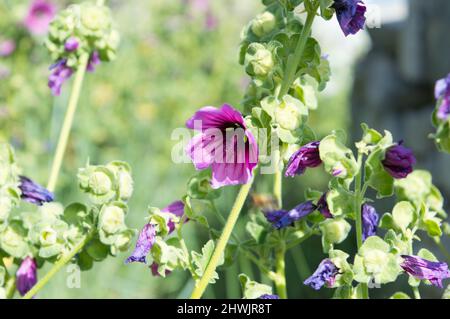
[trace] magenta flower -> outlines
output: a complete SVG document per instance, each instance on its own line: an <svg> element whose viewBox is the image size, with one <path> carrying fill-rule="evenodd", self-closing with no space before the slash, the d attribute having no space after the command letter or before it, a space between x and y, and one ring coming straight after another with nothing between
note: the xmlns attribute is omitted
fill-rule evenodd
<svg viewBox="0 0 450 319"><path fill-rule="evenodd" d="M365 203L362 207L362 212L361 210L362 218L362 229L363 231L362 238L364 242L368 237L376 235L376 233L378 226L379 216L375 209L375 208L370 205L366 204Z"/></svg>
<svg viewBox="0 0 450 319"><path fill-rule="evenodd" d="M303 146L297 151L293 154L289 160L285 174L286 177L293 177L296 175L301 175L305 172L306 168L313 168L319 166L322 162L320 158L319 149L320 141L316 141L307 144Z"/></svg>
<svg viewBox="0 0 450 319"><path fill-rule="evenodd" d="M450 272L448 266L445 262L434 262L415 256L401 255L404 260L401 266L407 273L421 280L428 280L434 285L442 288L442 280L446 278L450 278Z"/></svg>
<svg viewBox="0 0 450 319"><path fill-rule="evenodd" d="M61 92L62 85L72 76L73 72L72 68L68 67L66 64L66 59L65 61L64 59L59 61L50 67L51 73L48 80L48 85L51 90L53 95L55 96L59 96Z"/></svg>
<svg viewBox="0 0 450 319"><path fill-rule="evenodd" d="M23 23L30 33L37 35L44 35L47 31L50 23L53 19L56 13L56 6L51 2L47 0L34 0L31 4L28 11L27 15L24 20Z"/></svg>
<svg viewBox="0 0 450 319"><path fill-rule="evenodd" d="M22 297L37 283L37 265L34 259L30 257L26 257L22 262L19 268L16 273L16 287Z"/></svg>
<svg viewBox="0 0 450 319"><path fill-rule="evenodd" d="M24 176L19 176L20 182L19 188L21 191L21 197L24 201L40 206L47 202L52 202L54 199L54 194L42 186L36 183L30 179Z"/></svg>
<svg viewBox="0 0 450 319"><path fill-rule="evenodd" d="M450 73L447 77L436 82L435 91L435 98L440 101L440 104L437 113L437 117L441 120L445 120L449 117L450 113Z"/></svg>
<svg viewBox="0 0 450 319"><path fill-rule="evenodd" d="M416 161L415 157L412 151L402 145L403 141L401 141L393 146L387 149L384 160L382 162L385 170L394 178L399 179L406 178L413 170L413 166L415 165Z"/></svg>
<svg viewBox="0 0 450 319"><path fill-rule="evenodd" d="M146 264L146 257L151 250L155 242L156 238L156 229L154 225L150 224L146 224L139 234L134 251L132 252L131 256L126 259L125 263L138 262Z"/></svg>
<svg viewBox="0 0 450 319"><path fill-rule="evenodd" d="M336 277L339 273L339 270L333 262L329 259L324 259L319 265L317 269L313 274L313 275L308 278L304 282L304 284L309 286L316 290L320 290L325 284L327 287L331 287L335 284Z"/></svg>
<svg viewBox="0 0 450 319"><path fill-rule="evenodd" d="M366 20L365 16L366 8L365 4L360 0L335 0L332 6L335 9L338 21L343 32L347 36L350 34L355 34L359 31L363 29Z"/></svg>
<svg viewBox="0 0 450 319"><path fill-rule="evenodd" d="M243 117L240 112L231 107L230 105L224 104L221 108L209 107L202 108L198 111L187 121L186 126L191 129L201 132L191 140L186 149L187 154L192 160L197 170L201 170L211 167L212 171L212 175L211 186L216 189L227 185L246 184L251 180L254 168L256 167L258 158L258 147L255 139L253 135L246 127Z"/></svg>
<svg viewBox="0 0 450 319"><path fill-rule="evenodd" d="M16 47L16 43L12 40L3 40L5 41L0 41L0 57L5 57L9 56L15 51Z"/></svg>
<svg viewBox="0 0 450 319"><path fill-rule="evenodd" d="M180 218L184 215L184 203L181 201L176 201L161 210L161 212L164 212L173 214ZM173 220L169 220L168 224L169 230L169 234L173 232L175 229L175 224Z"/></svg>

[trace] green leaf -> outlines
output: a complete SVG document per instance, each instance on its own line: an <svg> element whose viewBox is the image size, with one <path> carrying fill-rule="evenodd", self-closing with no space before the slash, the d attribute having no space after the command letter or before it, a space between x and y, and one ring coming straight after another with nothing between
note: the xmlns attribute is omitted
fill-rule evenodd
<svg viewBox="0 0 450 319"><path fill-rule="evenodd" d="M246 230L249 235L254 239L257 244L263 244L266 238L268 233L265 227L256 222L252 221L249 221L246 225Z"/></svg>
<svg viewBox="0 0 450 319"><path fill-rule="evenodd" d="M87 254L94 260L97 261L101 261L108 257L109 249L110 251L109 246L102 244L99 239L94 239L89 242L89 243L85 249Z"/></svg>
<svg viewBox="0 0 450 319"><path fill-rule="evenodd" d="M253 281L246 275L245 274L241 274L240 273L239 278L243 292L243 298L246 299L257 299L266 294L272 294L272 287Z"/></svg>
<svg viewBox="0 0 450 319"><path fill-rule="evenodd" d="M397 179L394 184L397 196L400 200L406 200L412 202L417 208L421 202L426 201L427 198L431 191L432 183L432 179L431 175L428 171L420 170L416 170L403 179Z"/></svg>
<svg viewBox="0 0 450 319"><path fill-rule="evenodd" d="M68 224L77 225L79 224L88 217L89 213L88 214L88 209L84 204L78 203L73 203L69 205L64 209L64 219Z"/></svg>
<svg viewBox="0 0 450 319"><path fill-rule="evenodd" d="M343 216L354 215L354 211L353 198L352 194L341 186L337 185L328 191L326 198L327 203L331 213L334 217Z"/></svg>
<svg viewBox="0 0 450 319"><path fill-rule="evenodd" d="M195 272L199 279L202 277L208 265L213 254L215 249L215 245L213 240L210 240L203 246L201 254L192 250L191 254L193 263L195 267ZM210 283L215 283L217 279L219 279L217 272L213 272L215 273L211 276ZM224 262L224 258L223 253L219 261L218 266L222 265Z"/></svg>
<svg viewBox="0 0 450 319"><path fill-rule="evenodd" d="M382 157L384 156L382 149L378 149L370 154L366 161L365 172L366 172L365 176L366 180L370 187L377 191L377 197L380 198L392 196L394 189L394 180L392 176L387 173L381 163Z"/></svg>

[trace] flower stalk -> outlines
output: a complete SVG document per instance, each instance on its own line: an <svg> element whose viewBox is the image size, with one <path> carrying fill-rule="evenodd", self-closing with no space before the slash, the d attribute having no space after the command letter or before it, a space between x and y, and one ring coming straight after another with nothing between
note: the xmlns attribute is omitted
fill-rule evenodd
<svg viewBox="0 0 450 319"><path fill-rule="evenodd" d="M89 54L84 54L80 59L80 64L78 67L74 81L73 86L68 105L62 128L61 129L58 142L53 161L47 186L47 188L50 192L54 192L59 174L66 149L75 114L77 107L86 70L89 59Z"/></svg>
<svg viewBox="0 0 450 319"><path fill-rule="evenodd" d="M285 272L285 259L286 247L283 241L281 241L279 245L279 246L275 252L275 264L276 274L275 285L276 291L278 295L281 299L287 299L286 277Z"/></svg>
<svg viewBox="0 0 450 319"><path fill-rule="evenodd" d="M237 221L241 210L244 204L253 183L253 179L251 179L249 183L243 185L240 190L232 208L222 233L217 243L217 245L205 271L203 277L197 282L193 291L191 295L191 299L199 299L201 298L209 283L211 278L215 271L222 255L224 251Z"/></svg>

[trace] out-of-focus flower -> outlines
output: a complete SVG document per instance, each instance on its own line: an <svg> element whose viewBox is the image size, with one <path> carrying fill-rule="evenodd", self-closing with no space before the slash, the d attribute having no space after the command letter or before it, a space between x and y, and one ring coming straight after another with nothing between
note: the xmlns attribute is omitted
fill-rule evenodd
<svg viewBox="0 0 450 319"><path fill-rule="evenodd" d="M48 85L51 90L53 95L55 96L59 96L61 92L62 85L72 76L73 72L72 68L68 67L66 63L66 60L61 60L56 63L50 67L51 73L49 77L48 84Z"/></svg>
<svg viewBox="0 0 450 319"><path fill-rule="evenodd" d="M96 66L100 64L101 62L99 55L100 54L96 51L91 54L91 55L88 62L87 69L88 72L94 72L96 68Z"/></svg>
<svg viewBox="0 0 450 319"><path fill-rule="evenodd" d="M276 24L276 18L271 12L267 11L265 12L260 14L256 16L256 18L252 21L252 25L251 28L254 34L258 36L258 37L262 37L270 32L275 28Z"/></svg>
<svg viewBox="0 0 450 319"><path fill-rule="evenodd" d="M382 162L385 170L394 178L399 179L406 178L413 170L416 160L412 151L402 145L402 141L393 146L387 149L384 160Z"/></svg>
<svg viewBox="0 0 450 319"><path fill-rule="evenodd" d="M376 235L377 228L378 226L379 216L373 206L366 204L365 203L362 207L362 229L363 231L362 238L364 242L368 237Z"/></svg>
<svg viewBox="0 0 450 319"><path fill-rule="evenodd" d="M0 42L0 57L5 57L9 56L15 51L16 47L16 43L12 40L3 40L1 41Z"/></svg>
<svg viewBox="0 0 450 319"><path fill-rule="evenodd" d="M317 210L326 218L333 218L333 216L330 211L326 200L327 194L327 192L325 192L320 198L317 203Z"/></svg>
<svg viewBox="0 0 450 319"><path fill-rule="evenodd" d="M211 167L212 173L211 186L216 189L220 187L228 185L245 184L251 180L253 173L253 169L256 167L258 158L258 149L256 141L252 133L247 128L245 124L244 119L240 112L231 107L230 105L224 104L221 108L209 107L202 108L193 115L186 123L187 127L201 132L191 140L186 149L187 154L192 160L196 168L200 170Z"/></svg>
<svg viewBox="0 0 450 319"><path fill-rule="evenodd" d="M363 29L365 24L366 19L365 17L366 7L364 3L360 0L335 0L332 6L335 9L338 21L343 32L347 36L350 34L355 34L359 31Z"/></svg>
<svg viewBox="0 0 450 319"><path fill-rule="evenodd" d="M45 188L28 178L24 176L20 176L20 183L19 187L21 191L21 198L25 201L40 206L47 202L52 202L54 199L54 194L49 191Z"/></svg>
<svg viewBox="0 0 450 319"><path fill-rule="evenodd" d="M290 211L283 210L279 210L273 211L266 213L266 219L275 227L273 228L279 229L284 228L291 225L295 222L308 215L315 211L318 208L310 200L305 202L298 205Z"/></svg>
<svg viewBox="0 0 450 319"><path fill-rule="evenodd" d="M339 274L339 270L333 262L329 259L324 259L319 265L317 269L311 277L307 278L304 282L304 284L309 286L316 290L318 290L325 285L328 287L332 287L334 285L336 276Z"/></svg>
<svg viewBox="0 0 450 319"><path fill-rule="evenodd" d="M27 16L25 18L23 22L25 26L29 31L31 33L37 35L42 35L46 33L48 29L50 23L55 16L56 12L56 6L51 2L47 0L33 0L28 10Z"/></svg>
<svg viewBox="0 0 450 319"><path fill-rule="evenodd" d="M26 257L22 262L19 268L16 273L16 287L19 292L23 297L37 282L37 265L34 259L30 257Z"/></svg>
<svg viewBox="0 0 450 319"><path fill-rule="evenodd" d="M146 264L146 257L152 248L155 242L156 236L156 229L154 225L150 224L146 224L139 234L134 251L132 252L131 256L126 259L125 263L138 262Z"/></svg>
<svg viewBox="0 0 450 319"><path fill-rule="evenodd" d="M303 146L297 151L292 155L288 162L287 167L285 174L286 177L292 177L303 174L307 168L313 168L319 166L322 162L320 157L319 148L320 141L316 141L307 144Z"/></svg>
<svg viewBox="0 0 450 319"><path fill-rule="evenodd" d="M415 256L401 255L404 260L401 266L407 273L421 280L428 280L434 285L442 288L442 280L446 278L450 278L450 272L448 266L445 262L435 262L431 261Z"/></svg>
<svg viewBox="0 0 450 319"><path fill-rule="evenodd" d="M261 296L257 299L279 299L281 298L277 295L271 294L265 294Z"/></svg>
<svg viewBox="0 0 450 319"><path fill-rule="evenodd" d="M441 120L445 120L449 117L450 113L450 73L447 77L436 82L435 91L435 97L437 100L441 100L439 107L438 105L437 117Z"/></svg>
<svg viewBox="0 0 450 319"><path fill-rule="evenodd" d="M66 41L64 45L65 50L68 52L73 52L77 50L79 46L79 40L75 37L69 37Z"/></svg>
<svg viewBox="0 0 450 319"><path fill-rule="evenodd" d="M161 212L171 213L180 218L184 215L184 203L181 201L175 201L166 207L162 209L161 208ZM169 230L169 234L173 232L175 229L175 224L174 222L171 218L168 223Z"/></svg>

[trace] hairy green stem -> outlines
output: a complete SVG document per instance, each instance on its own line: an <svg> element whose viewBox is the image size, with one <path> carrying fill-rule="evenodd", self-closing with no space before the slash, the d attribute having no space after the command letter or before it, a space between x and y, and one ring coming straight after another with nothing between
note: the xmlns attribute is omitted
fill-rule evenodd
<svg viewBox="0 0 450 319"><path fill-rule="evenodd" d="M277 294L282 299L287 299L286 274L285 276L285 259L286 247L283 241L281 241L275 252L275 261L276 277L274 281Z"/></svg>
<svg viewBox="0 0 450 319"><path fill-rule="evenodd" d="M273 194L277 202L278 207L281 209L282 207L282 170L280 166L280 162L281 158L279 149L273 151L274 153L275 170L276 170L274 175Z"/></svg>
<svg viewBox="0 0 450 319"><path fill-rule="evenodd" d="M54 192L64 156L66 150L69 137L81 91L82 84L84 79L89 58L89 54L85 54L80 57L80 63L77 70L72 89L65 117L60 133L58 142L53 161L47 186L48 191Z"/></svg>
<svg viewBox="0 0 450 319"><path fill-rule="evenodd" d="M301 60L306 46L307 41L309 37L318 6L317 2L314 6L315 9L314 12L308 12L307 17L298 41L294 54L289 56L287 63L285 74L278 97L281 98L288 93L290 87L295 80L296 75L296 71Z"/></svg>
<svg viewBox="0 0 450 319"><path fill-rule="evenodd" d="M414 294L414 298L417 299L421 299L421 297L420 292L418 287L412 287L413 292Z"/></svg>
<svg viewBox="0 0 450 319"><path fill-rule="evenodd" d="M66 254L61 257L46 274L43 278L36 283L31 290L28 291L23 297L23 299L30 299L38 293L50 280L54 275L58 273L61 268L65 266L69 262L70 262L75 255L82 250L85 245L91 240L94 231L90 231L77 245L73 247L73 249Z"/></svg>
<svg viewBox="0 0 450 319"><path fill-rule="evenodd" d="M216 269L220 259L225 249L239 216L241 210L244 204L253 183L253 179L248 183L243 185L240 190L229 215L226 223L222 233L217 243L216 247L205 271L202 277L196 284L191 296L191 299L197 299L201 298L209 283Z"/></svg>
<svg viewBox="0 0 450 319"><path fill-rule="evenodd" d="M362 202L364 194L362 192L362 181L363 175L362 177L363 161L363 155L360 151L358 154L358 161L357 159L359 170L355 178L355 188L354 201L354 205L356 224L356 232L357 244L358 252L361 247L363 242L362 237L362 214L361 210ZM363 299L369 299L368 285L365 283L361 283L360 288L361 286L361 295Z"/></svg>

